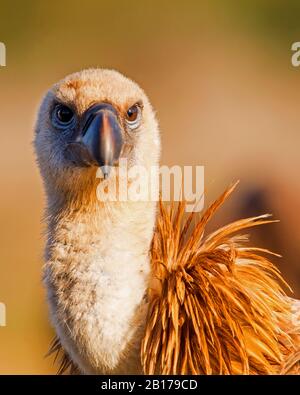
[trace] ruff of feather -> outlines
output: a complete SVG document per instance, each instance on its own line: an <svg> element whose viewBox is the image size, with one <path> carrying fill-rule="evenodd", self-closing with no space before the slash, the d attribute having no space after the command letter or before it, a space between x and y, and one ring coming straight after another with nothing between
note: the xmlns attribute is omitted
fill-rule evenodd
<svg viewBox="0 0 300 395"><path fill-rule="evenodd" d="M193 214L184 220L185 203L180 203L176 210L173 205L168 209L161 204L159 217L151 251L152 257L152 283L149 288L149 308L145 336L141 348L143 370L147 374L267 374L299 372L300 350L300 321L295 318L299 307L292 311L292 300L287 297L282 288L285 284L279 272L265 256L272 253L260 248L251 248L244 245L247 237L236 234L251 227L272 222L267 215L240 220L223 227L208 236L204 236L205 227L210 219L235 188L235 184L210 206L189 233L192 224Z"/></svg>
<svg viewBox="0 0 300 395"><path fill-rule="evenodd" d="M141 354L142 365L145 374L279 374L300 373L300 302L288 298L282 288L285 284L279 272L265 256L273 253L264 249L245 246L248 237L238 234L248 228L272 222L267 215L240 220L223 227L205 237L204 233L207 223L235 188L235 184L207 209L199 220L193 226L194 213L184 219L185 205L182 201L175 210L174 204L168 209L161 203L151 250L152 264L152 278L148 293L149 301L149 308L144 339L142 343ZM55 354L55 360L60 356L59 374L67 373L78 374L78 369L62 348L59 339L55 339L48 354Z"/></svg>
<svg viewBox="0 0 300 395"><path fill-rule="evenodd" d="M80 374L80 373L77 367L73 362L69 356L64 350L59 339L60 338L55 337L52 341L50 347L50 348L46 356L47 357L54 355L54 363L58 361L58 365L59 365L57 372L58 375L62 375L65 373L72 375Z"/></svg>

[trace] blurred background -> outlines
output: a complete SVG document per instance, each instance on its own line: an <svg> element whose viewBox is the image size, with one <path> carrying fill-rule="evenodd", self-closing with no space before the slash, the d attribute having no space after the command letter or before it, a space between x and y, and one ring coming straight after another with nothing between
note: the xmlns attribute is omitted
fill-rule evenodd
<svg viewBox="0 0 300 395"><path fill-rule="evenodd" d="M43 249L43 231L42 218L44 199L41 182L35 162L32 145L35 114L43 94L52 84L67 74L84 68L97 66L117 69L138 82L148 94L157 112L162 132L162 164L205 165L205 204L213 200L234 180L241 179L238 190L217 216L212 227L242 216L271 212L282 222L253 231L253 241L262 246L266 246L283 255L276 263L292 286L296 296L300 297L300 219L299 201L300 191L300 143L299 120L300 92L300 69L291 65L291 44L300 40L300 4L299 0L197 1L106 1L98 0L8 1L0 0L0 41L7 45L7 67L0 67L0 119L1 141L0 170L1 174L0 283L0 301L7 305L7 327L0 327L0 373L55 373L53 360L45 357L53 332L49 325L45 294L41 282L41 273Z"/></svg>

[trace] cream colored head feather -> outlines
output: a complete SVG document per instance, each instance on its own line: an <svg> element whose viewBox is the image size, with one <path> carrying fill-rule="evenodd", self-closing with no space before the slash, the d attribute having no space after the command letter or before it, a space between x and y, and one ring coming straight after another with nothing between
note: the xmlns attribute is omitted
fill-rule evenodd
<svg viewBox="0 0 300 395"><path fill-rule="evenodd" d="M74 186L77 186L77 192L87 196L88 189L93 189L97 167L93 166L86 168L74 165L67 154L69 143L77 139L83 115L92 107L98 104L110 104L116 111L116 116L120 124L123 141L121 157L128 159L129 165L140 165L147 168L158 164L160 153L160 138L158 126L155 114L149 101L143 90L134 82L116 71L103 69L88 69L68 76L53 86L47 93L41 104L36 125L35 145L38 162L48 193L48 197L59 195L66 192L70 193L74 196L76 192ZM61 104L73 111L74 117L69 127L61 128L53 121L56 106ZM141 111L140 123L136 129L130 129L126 123L126 117L128 110L137 104Z"/></svg>

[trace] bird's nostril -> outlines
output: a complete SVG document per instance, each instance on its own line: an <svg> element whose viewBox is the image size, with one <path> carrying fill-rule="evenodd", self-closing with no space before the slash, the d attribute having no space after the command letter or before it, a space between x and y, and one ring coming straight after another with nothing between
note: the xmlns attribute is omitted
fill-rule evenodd
<svg viewBox="0 0 300 395"><path fill-rule="evenodd" d="M95 116L94 114L90 114L85 123L82 130L82 135L84 136L89 127L93 120Z"/></svg>

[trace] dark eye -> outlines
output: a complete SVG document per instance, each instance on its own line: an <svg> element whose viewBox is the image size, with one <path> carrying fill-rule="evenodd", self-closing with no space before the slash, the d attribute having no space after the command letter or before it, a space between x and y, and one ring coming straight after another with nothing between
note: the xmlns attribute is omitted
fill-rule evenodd
<svg viewBox="0 0 300 395"><path fill-rule="evenodd" d="M54 109L52 118L53 122L56 127L64 128L71 125L74 119L74 112L68 107L62 104L57 104Z"/></svg>
<svg viewBox="0 0 300 395"><path fill-rule="evenodd" d="M128 125L131 129L134 129L138 127L140 123L141 119L141 109L139 105L137 104L135 104L128 109L126 115L126 121Z"/></svg>

